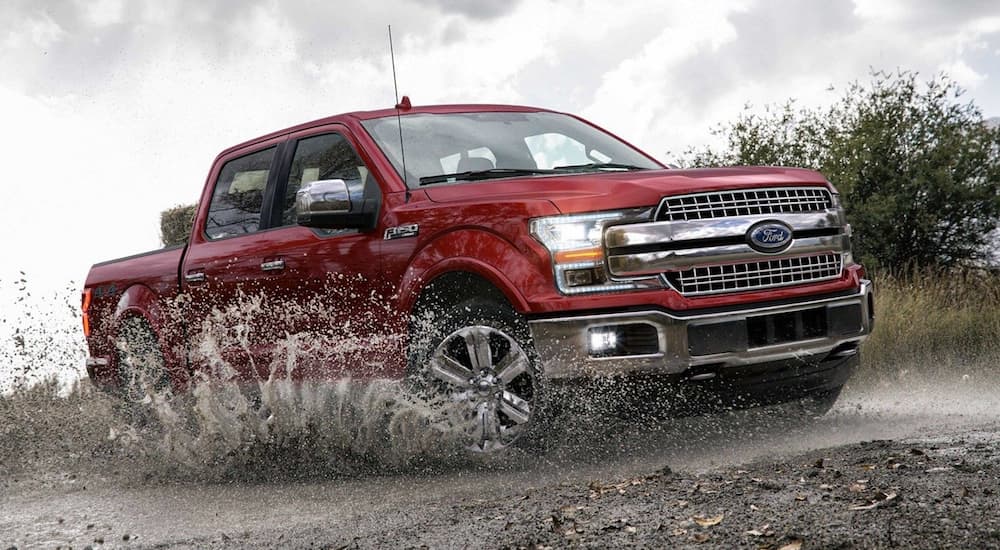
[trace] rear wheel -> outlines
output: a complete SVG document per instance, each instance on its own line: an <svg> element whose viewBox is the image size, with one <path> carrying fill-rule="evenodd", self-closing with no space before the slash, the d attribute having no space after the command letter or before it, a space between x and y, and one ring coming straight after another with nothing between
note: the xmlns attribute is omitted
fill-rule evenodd
<svg viewBox="0 0 1000 550"><path fill-rule="evenodd" d="M131 420L146 423L152 419L154 401L157 396L163 396L171 391L171 381L165 365L165 361L155 333L146 321L136 318L129 318L122 322L116 344L118 362L119 394L123 411Z"/></svg>
<svg viewBox="0 0 1000 550"><path fill-rule="evenodd" d="M527 325L523 318L507 306L483 299L471 299L445 310L416 330L411 347L410 362L411 374L418 388L434 401L450 410L469 450L476 452L498 452L513 446L524 446L537 440L543 405L537 357L531 344Z"/></svg>

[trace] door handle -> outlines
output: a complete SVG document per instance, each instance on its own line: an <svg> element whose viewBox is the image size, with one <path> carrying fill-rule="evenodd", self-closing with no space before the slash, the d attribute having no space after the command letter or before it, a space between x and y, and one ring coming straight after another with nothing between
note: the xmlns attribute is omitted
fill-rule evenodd
<svg viewBox="0 0 1000 550"><path fill-rule="evenodd" d="M206 274L202 271L193 271L185 274L185 281L189 283L200 283L206 281Z"/></svg>
<svg viewBox="0 0 1000 550"><path fill-rule="evenodd" d="M285 263L283 259L264 261L260 266L263 271L279 271L285 269Z"/></svg>

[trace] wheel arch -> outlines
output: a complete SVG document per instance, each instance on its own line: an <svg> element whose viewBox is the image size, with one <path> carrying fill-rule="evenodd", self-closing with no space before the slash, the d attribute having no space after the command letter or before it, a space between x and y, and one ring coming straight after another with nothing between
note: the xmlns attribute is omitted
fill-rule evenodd
<svg viewBox="0 0 1000 550"><path fill-rule="evenodd" d="M412 314L415 308L425 297L427 290L448 281L469 282L473 285L469 291L489 291L493 296L498 297L493 291L497 291L507 304L519 313L527 313L532 309L524 293L539 285L542 277L529 254L517 245L494 233L475 229L464 229L450 232L428 243L411 258L398 287L397 296L399 311Z"/></svg>
<svg viewBox="0 0 1000 550"><path fill-rule="evenodd" d="M411 315L416 315L420 312L429 308L445 310L472 297L485 297L499 302L510 307L514 307L507 295L492 281L476 272L465 270L454 270L441 273L419 288L419 292L415 295L410 308Z"/></svg>
<svg viewBox="0 0 1000 550"><path fill-rule="evenodd" d="M113 347L116 339L120 336L123 325L134 319L144 323L153 334L165 361L165 367L176 385L182 380L181 372L187 372L180 367L185 364L183 352L171 345L170 334L171 317L164 307L162 298L146 285L134 284L127 288L121 295L115 307L110 341ZM110 356L116 371L121 368L116 350L112 347Z"/></svg>

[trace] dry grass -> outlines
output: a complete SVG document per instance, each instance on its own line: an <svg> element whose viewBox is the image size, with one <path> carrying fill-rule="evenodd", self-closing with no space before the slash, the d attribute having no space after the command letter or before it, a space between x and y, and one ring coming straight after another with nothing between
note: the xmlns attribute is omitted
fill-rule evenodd
<svg viewBox="0 0 1000 550"><path fill-rule="evenodd" d="M993 364L1000 358L1000 276L978 271L960 273L914 273L895 277L883 276L876 278L876 327L865 346L863 356L865 370L911 369L929 366L933 367Z"/></svg>
<svg viewBox="0 0 1000 550"><path fill-rule="evenodd" d="M69 465L103 459L114 451L108 439L109 428L113 425L112 400L85 381L79 384L65 396L55 380L49 380L18 391L12 395L0 396L0 479L7 480L13 475L25 469L40 471L48 469L55 471Z"/></svg>

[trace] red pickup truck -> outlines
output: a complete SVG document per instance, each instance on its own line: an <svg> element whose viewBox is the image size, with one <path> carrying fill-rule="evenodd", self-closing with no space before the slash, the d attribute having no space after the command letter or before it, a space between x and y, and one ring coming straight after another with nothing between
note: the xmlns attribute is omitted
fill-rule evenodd
<svg viewBox="0 0 1000 550"><path fill-rule="evenodd" d="M858 360L859 348L874 323L872 285L851 254L850 228L834 187L818 172L786 168L671 169L614 135L575 116L536 108L493 105L410 106L406 100L394 109L337 115L275 132L222 151L209 172L187 244L93 266L83 291L83 322L89 345L88 374L96 384L138 399L159 386L180 390L192 383L192 375L214 367L196 350L222 312L259 300L240 325L241 340L217 358L244 380L258 380L290 369L287 354L276 360L275 345L295 335L348 326L356 354L339 362L333 354L293 375L321 379L413 376L430 389L466 406L471 444L482 450L501 449L540 431L547 389L601 376L611 386L639 379L666 382L679 393L696 386L735 403L769 403L808 398L830 407ZM282 315L282 304L305 304L331 315ZM162 359L158 372L138 374L141 355Z"/></svg>

